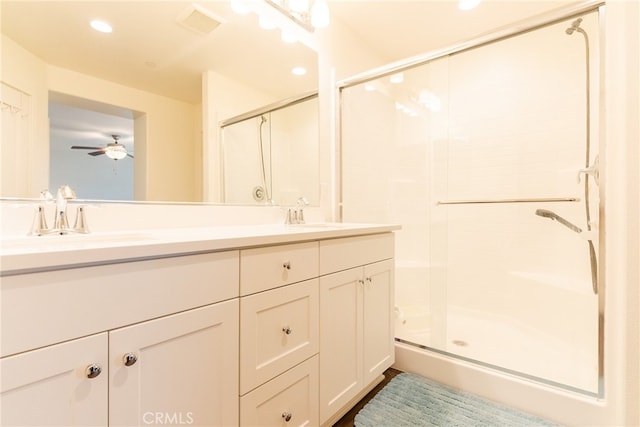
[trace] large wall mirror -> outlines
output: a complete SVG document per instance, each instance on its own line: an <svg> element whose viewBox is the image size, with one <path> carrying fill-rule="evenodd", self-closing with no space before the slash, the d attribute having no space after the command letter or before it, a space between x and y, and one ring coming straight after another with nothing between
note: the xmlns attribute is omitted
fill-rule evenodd
<svg viewBox="0 0 640 427"><path fill-rule="evenodd" d="M312 35L302 33L297 43L284 43L279 29L268 31L260 28L256 12L243 15L233 12L230 1L58 1L4 0L0 3L2 23L2 141L0 156L3 173L0 197L36 197L42 189L64 183L78 188L79 198L178 202L225 201L207 199L204 188L223 182L202 182L220 177L245 171L203 160L203 128L266 105L318 90L317 56ZM122 144L128 155L118 161L101 154L106 147L114 142ZM112 33L97 33L88 24L97 17L112 25ZM133 182L134 189L107 191L118 181ZM316 171L318 159L315 151L304 157ZM103 168L102 177L72 174L87 169L96 174ZM301 76L292 75L291 70L298 66L306 67L307 73ZM203 164L210 168L221 170L203 171ZM285 160L272 159L274 165Z"/></svg>

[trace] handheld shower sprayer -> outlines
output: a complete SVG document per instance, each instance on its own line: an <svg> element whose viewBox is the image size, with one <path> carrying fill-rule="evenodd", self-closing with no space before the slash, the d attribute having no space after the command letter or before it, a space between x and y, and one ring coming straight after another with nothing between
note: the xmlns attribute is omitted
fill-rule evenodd
<svg viewBox="0 0 640 427"><path fill-rule="evenodd" d="M535 212L536 215L553 220L557 221L568 228L577 233L581 233L583 230L574 224L568 221L560 216L554 212L546 209L537 209Z"/></svg>

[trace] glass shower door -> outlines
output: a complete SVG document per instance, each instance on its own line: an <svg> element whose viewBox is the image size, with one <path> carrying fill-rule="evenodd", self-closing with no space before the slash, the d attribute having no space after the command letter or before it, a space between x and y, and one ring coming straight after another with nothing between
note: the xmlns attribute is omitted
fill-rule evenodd
<svg viewBox="0 0 640 427"><path fill-rule="evenodd" d="M590 394L598 394L599 296L595 293L597 274L599 191L596 179L580 171L598 163L597 97L588 94L597 94L598 18L594 12L576 21L566 21L444 57L403 71L403 83L394 84L384 77L342 89L343 220L348 221L374 221L402 223L404 229L397 234L396 259L396 337L403 341L516 374ZM577 26L591 37L590 59L585 58L585 38L574 36ZM592 77L588 81L587 62Z"/></svg>

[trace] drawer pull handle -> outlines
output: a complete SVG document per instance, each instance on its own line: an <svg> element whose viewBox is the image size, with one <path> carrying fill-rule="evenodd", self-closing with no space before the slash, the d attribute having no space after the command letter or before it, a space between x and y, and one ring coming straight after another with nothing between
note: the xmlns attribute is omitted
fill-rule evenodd
<svg viewBox="0 0 640 427"><path fill-rule="evenodd" d="M283 268L287 270L290 270L291 269L291 265L290 261L287 261L283 263Z"/></svg>
<svg viewBox="0 0 640 427"><path fill-rule="evenodd" d="M282 414L282 418L286 421L284 422L289 422L291 420L292 416L293 415L289 412L283 412Z"/></svg>
<svg viewBox="0 0 640 427"><path fill-rule="evenodd" d="M286 326L282 328L282 330L286 335L290 335L292 333L292 329L288 326Z"/></svg>
<svg viewBox="0 0 640 427"><path fill-rule="evenodd" d="M136 354L131 352L132 353L128 353L123 356L123 362L125 366L131 366L135 364L137 362L138 358Z"/></svg>
<svg viewBox="0 0 640 427"><path fill-rule="evenodd" d="M100 375L102 368L100 364L94 363L95 364L88 365L85 370L87 378L91 379L96 377Z"/></svg>
<svg viewBox="0 0 640 427"><path fill-rule="evenodd" d="M357 283L363 285L364 283L365 282L361 279L359 279L358 278Z"/></svg>

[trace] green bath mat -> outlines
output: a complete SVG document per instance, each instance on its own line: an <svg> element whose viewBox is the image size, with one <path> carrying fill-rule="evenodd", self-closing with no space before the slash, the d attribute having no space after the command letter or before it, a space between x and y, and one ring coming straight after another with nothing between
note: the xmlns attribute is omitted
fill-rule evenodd
<svg viewBox="0 0 640 427"><path fill-rule="evenodd" d="M386 427L419 426L447 427L452 426L469 427L488 426L495 427L558 426L548 421L487 400L471 394L457 390L414 374L402 373L396 376L359 411L354 420L355 427Z"/></svg>

